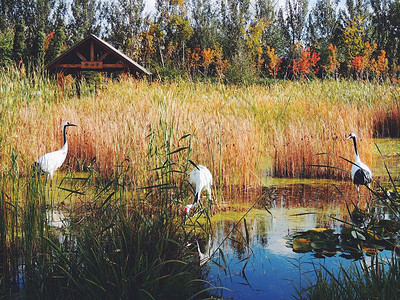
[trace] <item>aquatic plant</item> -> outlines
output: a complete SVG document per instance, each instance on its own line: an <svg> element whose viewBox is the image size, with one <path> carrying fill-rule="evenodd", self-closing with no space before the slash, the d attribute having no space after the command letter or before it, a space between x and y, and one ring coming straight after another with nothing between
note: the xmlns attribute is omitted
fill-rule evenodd
<svg viewBox="0 0 400 300"><path fill-rule="evenodd" d="M295 286L297 294L296 299L398 299L399 295L398 289L400 280L400 260L396 257L386 260L380 259L372 255L370 263L365 259L359 263L355 263L350 267L339 266L338 271L333 271L329 270L322 265L315 265L315 272L316 278L306 277L306 287Z"/></svg>

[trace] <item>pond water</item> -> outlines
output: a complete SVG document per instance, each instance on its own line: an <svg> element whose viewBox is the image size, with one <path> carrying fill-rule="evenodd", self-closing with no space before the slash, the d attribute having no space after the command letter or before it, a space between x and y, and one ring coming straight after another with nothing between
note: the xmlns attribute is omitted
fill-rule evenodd
<svg viewBox="0 0 400 300"><path fill-rule="evenodd" d="M201 257L212 257L207 263L208 280L218 287L225 287L218 293L225 299L293 299L296 294L296 288L305 287L307 282L306 277L313 279L315 266L318 270L321 264L331 270L338 269L338 265L349 266L356 259L343 252L324 254L315 252L297 253L287 245L287 237L296 232L319 228L333 228L338 234L345 223L336 220L349 221L349 214L346 205L357 200L357 192L350 180L338 182L322 180L296 180L264 178L263 199L246 200L236 212L227 211L213 218L213 233L208 239L200 242ZM376 149L373 168L374 175L380 182L389 180L383 161L386 163L394 180L398 180L400 144L398 140L377 140L382 157ZM368 190L362 186L360 207L364 207L369 197ZM383 207L377 207L374 212L382 218L389 216ZM380 253L381 256L391 256L391 251L386 250ZM372 257L365 256L368 262ZM255 208L249 209L257 202Z"/></svg>

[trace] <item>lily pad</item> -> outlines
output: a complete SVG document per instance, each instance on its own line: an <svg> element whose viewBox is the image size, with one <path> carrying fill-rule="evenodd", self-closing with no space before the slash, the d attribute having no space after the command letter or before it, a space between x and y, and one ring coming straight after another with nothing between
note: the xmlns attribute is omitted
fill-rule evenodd
<svg viewBox="0 0 400 300"><path fill-rule="evenodd" d="M312 250L311 241L307 239L303 238L294 238L293 241L293 250L296 252L308 252Z"/></svg>

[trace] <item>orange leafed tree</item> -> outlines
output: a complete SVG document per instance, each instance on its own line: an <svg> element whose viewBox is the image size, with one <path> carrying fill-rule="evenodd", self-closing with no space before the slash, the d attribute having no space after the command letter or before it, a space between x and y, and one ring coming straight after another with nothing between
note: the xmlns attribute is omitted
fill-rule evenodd
<svg viewBox="0 0 400 300"><path fill-rule="evenodd" d="M297 60L293 59L292 71L294 75L299 76L303 80L305 80L307 76L312 70L314 68L315 68L317 63L320 59L320 53L318 53L308 47L308 48L302 50L301 55L301 57ZM318 69L315 69L314 72L318 72Z"/></svg>
<svg viewBox="0 0 400 300"><path fill-rule="evenodd" d="M365 68L366 74L365 74L368 80L368 75L371 70L373 69L373 65L375 64L375 60L371 58L373 57L372 56L377 47L377 45L378 44L374 43L371 44L367 41L362 52L362 56L364 68Z"/></svg>
<svg viewBox="0 0 400 300"><path fill-rule="evenodd" d="M55 34L54 30L53 32L46 34L45 38L45 42L44 47L45 51L47 51L49 47L50 43L54 36L54 32Z"/></svg>
<svg viewBox="0 0 400 300"><path fill-rule="evenodd" d="M188 49L188 60L191 71L192 70L194 74L196 73L198 68L201 64L201 49L198 47L196 47L196 48L192 50Z"/></svg>
<svg viewBox="0 0 400 300"><path fill-rule="evenodd" d="M328 48L329 52L330 50L329 57L329 65L324 67L328 74L336 79L337 77L339 66L340 64L337 58L337 46L333 46L331 43Z"/></svg>
<svg viewBox="0 0 400 300"><path fill-rule="evenodd" d="M386 53L384 50L380 50L380 54L377 59L373 67L373 72L374 70L377 76L377 77L381 78L385 77L387 72L388 72L388 61L386 57Z"/></svg>
<svg viewBox="0 0 400 300"><path fill-rule="evenodd" d="M282 61L275 52L275 49L270 47L271 46L267 46L267 50L266 51L268 58L268 62L266 63L266 67L268 71L273 77L275 80L278 71L281 69L280 65Z"/></svg>
<svg viewBox="0 0 400 300"><path fill-rule="evenodd" d="M219 80L222 80L225 76L224 74L227 68L229 63L228 62L226 59L224 59L222 48L220 44L219 43L215 43L214 45L215 57L215 66L217 74L218 74Z"/></svg>
<svg viewBox="0 0 400 300"><path fill-rule="evenodd" d="M365 67L363 59L360 55L358 55L353 59L352 64L354 69L357 75L357 78L362 78L362 74L363 74Z"/></svg>
<svg viewBox="0 0 400 300"><path fill-rule="evenodd" d="M202 55L203 60L203 64L202 64L204 68L204 75L207 76L209 67L212 62L213 62L215 55L216 54L214 49L207 48L209 49L203 49L201 53Z"/></svg>

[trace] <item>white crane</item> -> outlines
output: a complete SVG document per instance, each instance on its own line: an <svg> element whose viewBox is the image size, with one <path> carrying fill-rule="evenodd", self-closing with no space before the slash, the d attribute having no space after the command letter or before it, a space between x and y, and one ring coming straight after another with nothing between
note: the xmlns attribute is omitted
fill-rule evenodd
<svg viewBox="0 0 400 300"><path fill-rule="evenodd" d="M62 165L66 158L68 150L68 144L66 136L66 127L71 126L76 126L78 125L72 124L67 121L61 124L62 129L64 138L64 144L62 148L58 150L53 152L47 153L40 157L36 162L36 166L40 167L43 172L48 173L45 184L46 184L49 177L51 181L49 185L52 185L52 179L55 171Z"/></svg>
<svg viewBox="0 0 400 300"><path fill-rule="evenodd" d="M189 181L190 184L195 185L195 198L193 204L190 204L185 207L184 212L187 217L190 213L190 210L195 208L199 201L201 193L205 189L208 194L208 198L211 202L211 187L213 183L212 173L203 165L199 165L194 168L190 174Z"/></svg>
<svg viewBox="0 0 400 300"><path fill-rule="evenodd" d="M364 185L370 187L370 183L372 182L372 173L370 169L366 164L362 162L358 153L357 144L356 134L352 133L346 138L346 140L352 138L353 140L355 152L355 160L352 166L351 171L351 177L353 182L356 187L358 194L358 198L360 198L359 187L360 185Z"/></svg>

